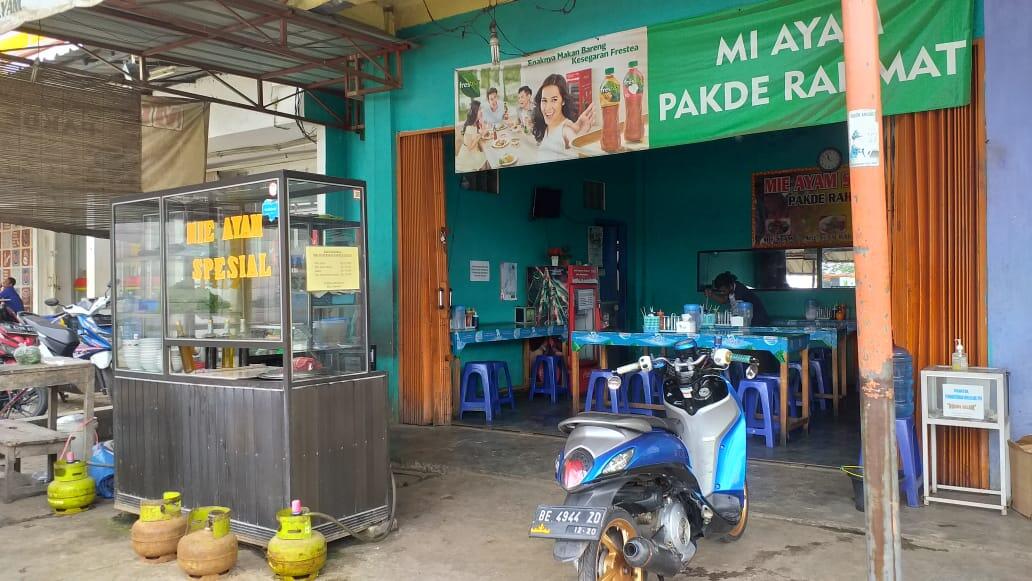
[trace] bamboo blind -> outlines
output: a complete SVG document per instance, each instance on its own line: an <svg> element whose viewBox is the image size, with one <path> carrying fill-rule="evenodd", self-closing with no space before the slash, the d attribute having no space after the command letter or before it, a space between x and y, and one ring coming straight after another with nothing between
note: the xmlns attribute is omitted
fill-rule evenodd
<svg viewBox="0 0 1032 581"><path fill-rule="evenodd" d="M134 91L100 91L73 84L57 73L41 70L34 76L32 69L5 64L0 54L0 135L4 136L0 160L0 209L4 210L6 220L22 225L78 234L106 237L110 225L110 198L140 191L141 150L140 95Z"/></svg>
<svg viewBox="0 0 1032 581"><path fill-rule="evenodd" d="M982 46L976 42L973 53L973 88L970 106L894 116L886 120L887 182L891 255L892 315L895 343L911 351L916 371L930 365L949 364L955 338L963 339L972 366L987 363L986 288L985 148ZM938 433L938 459L940 481L946 484L988 488L988 440L986 431L944 427Z"/></svg>
<svg viewBox="0 0 1032 581"><path fill-rule="evenodd" d="M452 409L449 367L450 347L448 332L448 311L439 307L440 294L447 295L447 259L440 237L445 224L444 165L442 135L433 133L400 136L398 140L398 274L400 419L402 423L422 425L450 423Z"/></svg>

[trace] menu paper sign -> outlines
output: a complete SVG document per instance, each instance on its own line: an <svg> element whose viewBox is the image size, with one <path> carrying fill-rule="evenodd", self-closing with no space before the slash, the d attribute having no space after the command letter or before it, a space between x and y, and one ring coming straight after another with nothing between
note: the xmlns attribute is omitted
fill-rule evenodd
<svg viewBox="0 0 1032 581"><path fill-rule="evenodd" d="M984 387L976 385L943 384L943 417L949 418L983 420L985 419L984 396Z"/></svg>
<svg viewBox="0 0 1032 581"><path fill-rule="evenodd" d="M359 255L357 247L338 247L308 246L306 250L306 284L308 292L345 291L356 291L361 290Z"/></svg>
<svg viewBox="0 0 1032 581"><path fill-rule="evenodd" d="M846 121L841 0L771 0L691 18L592 38L516 59L459 69L454 72L455 100L456 172L460 173L701 142L740 135ZM884 115L891 115L961 106L970 103L974 0L879 0L879 43ZM874 150L863 130L854 157L868 163Z"/></svg>
<svg viewBox="0 0 1032 581"><path fill-rule="evenodd" d="M752 176L753 248L843 247L852 245L851 205L848 167L832 172L825 172L816 167L757 173Z"/></svg>

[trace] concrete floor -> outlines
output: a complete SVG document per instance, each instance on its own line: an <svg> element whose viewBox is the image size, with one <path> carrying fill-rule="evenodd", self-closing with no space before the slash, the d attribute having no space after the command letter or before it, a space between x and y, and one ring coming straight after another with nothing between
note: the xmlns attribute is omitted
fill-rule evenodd
<svg viewBox="0 0 1032 581"><path fill-rule="evenodd" d="M528 519L537 503L561 503L563 492L551 481L552 463L561 439L465 428L397 428L392 431L392 456L402 471L398 510L400 529L384 542L367 545L347 541L334 543L321 578L335 580L393 580L410 578L452 580L511 579L576 579L573 568L552 562L550 543L527 538ZM713 580L808 579L862 579L865 575L865 545L862 514L853 510L848 480L836 471L755 462L749 466L753 509L747 535L735 545L704 541L687 577ZM130 550L128 536L131 519L119 516L108 501L83 514L60 518L49 515L42 496L0 506L0 579L183 579L175 563L152 565L139 562ZM1027 579L1032 563L1032 523L1018 516L954 507L936 506L904 510L902 516L904 573L908 579ZM244 547L230 579L272 579L260 553ZM417 467L426 472L421 476L410 471Z"/></svg>
<svg viewBox="0 0 1032 581"><path fill-rule="evenodd" d="M748 438L748 458L831 467L856 464L860 448L860 413L855 390L842 403L839 417L834 417L828 401L828 410L821 410L815 406L809 432L799 429L790 433L788 445L766 448L763 436L752 436ZM505 404L500 415L494 417L492 424L488 425L482 412L467 412L461 420L456 420L456 425L512 432L519 432L562 437L556 426L560 421L570 416L570 399L563 399L553 405L548 398L542 396L529 400L524 392L517 392L517 402L515 410Z"/></svg>

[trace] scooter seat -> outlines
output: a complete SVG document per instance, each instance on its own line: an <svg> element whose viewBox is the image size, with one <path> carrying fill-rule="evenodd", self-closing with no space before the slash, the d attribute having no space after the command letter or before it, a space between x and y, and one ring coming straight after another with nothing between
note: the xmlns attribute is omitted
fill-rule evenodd
<svg viewBox="0 0 1032 581"><path fill-rule="evenodd" d="M569 433L579 426L592 426L622 429L640 433L647 433L657 429L665 430L676 434L679 432L676 420L658 417L624 414L586 412L561 421L558 425L558 429L564 433Z"/></svg>

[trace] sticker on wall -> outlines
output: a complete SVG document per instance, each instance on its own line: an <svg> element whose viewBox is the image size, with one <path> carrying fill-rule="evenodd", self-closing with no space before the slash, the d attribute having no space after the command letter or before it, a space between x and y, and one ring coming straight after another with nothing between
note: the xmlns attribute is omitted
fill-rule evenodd
<svg viewBox="0 0 1032 581"><path fill-rule="evenodd" d="M471 260L469 264L469 278L470 282L490 282L490 261Z"/></svg>
<svg viewBox="0 0 1032 581"><path fill-rule="evenodd" d="M500 297L502 301L517 301L517 263L513 262L502 262L500 265Z"/></svg>
<svg viewBox="0 0 1032 581"><path fill-rule="evenodd" d="M857 109L848 112L849 154L849 163L851 167L875 167L879 166L880 146L880 134L879 119L874 109Z"/></svg>

